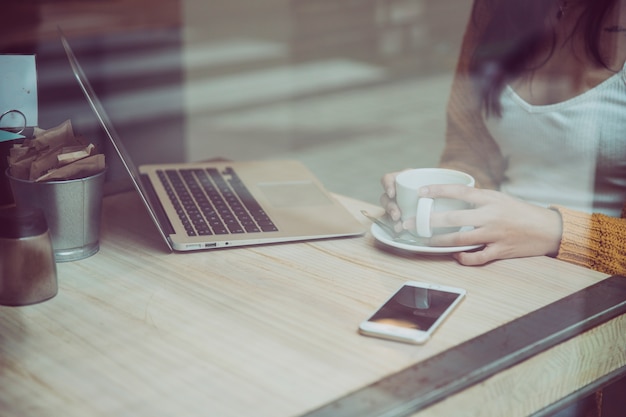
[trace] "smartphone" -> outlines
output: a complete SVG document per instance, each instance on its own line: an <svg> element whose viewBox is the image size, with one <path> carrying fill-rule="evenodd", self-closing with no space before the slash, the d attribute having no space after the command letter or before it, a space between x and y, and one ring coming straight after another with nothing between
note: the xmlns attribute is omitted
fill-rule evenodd
<svg viewBox="0 0 626 417"><path fill-rule="evenodd" d="M465 296L466 292L464 289L414 281L407 282L380 307L376 312L359 326L359 332L364 335L378 337L408 343L421 344L427 341L431 335Z"/></svg>

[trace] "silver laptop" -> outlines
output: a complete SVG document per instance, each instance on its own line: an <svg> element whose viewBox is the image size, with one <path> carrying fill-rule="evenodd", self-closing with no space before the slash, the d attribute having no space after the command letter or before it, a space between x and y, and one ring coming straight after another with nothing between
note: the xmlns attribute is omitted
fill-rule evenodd
<svg viewBox="0 0 626 417"><path fill-rule="evenodd" d="M366 230L348 211L329 194L309 170L297 161L218 162L147 165L136 167L84 73L65 36L61 32L61 40L76 78L90 105L128 172L150 215L170 250L186 251L359 235Z"/></svg>

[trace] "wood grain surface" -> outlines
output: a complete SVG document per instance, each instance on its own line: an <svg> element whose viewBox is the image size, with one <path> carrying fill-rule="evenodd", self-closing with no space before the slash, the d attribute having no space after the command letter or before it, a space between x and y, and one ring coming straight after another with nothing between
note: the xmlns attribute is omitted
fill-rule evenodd
<svg viewBox="0 0 626 417"><path fill-rule="evenodd" d="M82 261L58 264L59 294L49 302L22 308L0 307L0 415L88 417L93 416L296 416L309 411L604 279L605 275L545 257L501 261L477 268L459 266L449 255L428 256L388 249L376 243L370 234L360 237L179 254L167 252L135 192L105 197L100 252ZM623 355L612 364L606 363L612 343L624 343L624 335L615 330L625 325L622 318L573 345L565 344L555 354L544 353L511 370L495 376L497 385L480 384L433 407L433 415L461 415L463 410L490 402L496 410L515 408L527 400L522 413L552 402L623 361ZM359 336L356 326L406 280L418 280L467 288L468 296L426 345L416 346ZM552 386L539 399L507 386L523 379L528 389L539 389L546 384ZM356 215L363 208L375 213L381 209L359 201L338 197ZM578 353L598 351L596 356Z"/></svg>

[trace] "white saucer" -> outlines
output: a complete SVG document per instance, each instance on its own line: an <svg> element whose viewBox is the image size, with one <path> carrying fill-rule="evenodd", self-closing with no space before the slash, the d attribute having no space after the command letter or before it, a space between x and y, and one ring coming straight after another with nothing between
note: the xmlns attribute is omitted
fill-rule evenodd
<svg viewBox="0 0 626 417"><path fill-rule="evenodd" d="M376 224L372 224L370 230L374 238L385 245L417 253L438 254L445 254L468 251L482 247L484 245L453 246L455 247L441 247L429 246L425 244L420 244L419 242L413 243L408 243L395 241L386 231ZM418 240L420 238L414 238Z"/></svg>

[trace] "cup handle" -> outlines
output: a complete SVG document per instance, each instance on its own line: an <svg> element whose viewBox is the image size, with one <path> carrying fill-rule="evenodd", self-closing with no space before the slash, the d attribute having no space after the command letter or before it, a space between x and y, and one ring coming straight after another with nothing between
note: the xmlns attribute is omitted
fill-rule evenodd
<svg viewBox="0 0 626 417"><path fill-rule="evenodd" d="M419 198L416 213L416 228L417 234L421 237L428 238L432 237L432 230L430 224L432 209L434 200L431 198Z"/></svg>

